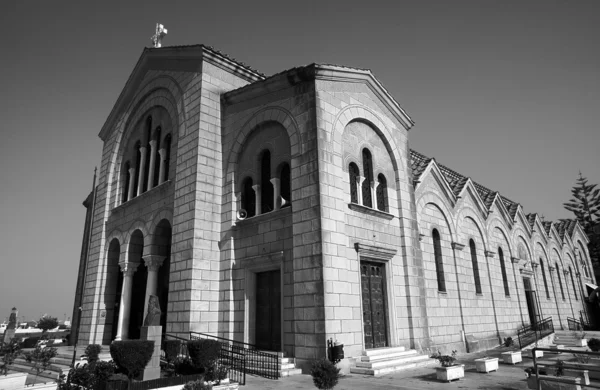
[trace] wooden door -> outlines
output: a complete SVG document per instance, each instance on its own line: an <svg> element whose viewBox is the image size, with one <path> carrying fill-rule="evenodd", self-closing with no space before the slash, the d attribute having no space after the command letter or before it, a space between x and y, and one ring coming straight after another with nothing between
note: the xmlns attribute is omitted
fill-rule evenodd
<svg viewBox="0 0 600 390"><path fill-rule="evenodd" d="M281 283L280 270L256 273L256 322L255 345L261 349L273 351L281 351Z"/></svg>
<svg viewBox="0 0 600 390"><path fill-rule="evenodd" d="M385 278L384 265L382 264L362 261L361 264L361 281L363 312L364 337L365 349L386 347L388 346L387 333L386 308L386 299Z"/></svg>

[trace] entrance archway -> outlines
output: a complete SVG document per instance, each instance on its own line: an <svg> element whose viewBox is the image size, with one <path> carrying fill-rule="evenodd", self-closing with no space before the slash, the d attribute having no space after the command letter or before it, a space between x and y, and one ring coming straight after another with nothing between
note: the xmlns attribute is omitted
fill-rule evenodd
<svg viewBox="0 0 600 390"><path fill-rule="evenodd" d="M123 278L123 274L120 269L119 263L120 253L120 242L115 238L110 242L107 257L107 262L105 294L104 300L106 309L106 319L102 341L103 345L110 344L116 338L118 328L119 308L121 297Z"/></svg>
<svg viewBox="0 0 600 390"><path fill-rule="evenodd" d="M163 262L158 272L157 283L157 289L156 294L159 298L159 303L161 311L160 326L161 324L163 333L166 333L167 319L167 313L169 286L170 266L171 241L172 231L170 221L163 219L157 225L154 232L152 241L153 253L164 258Z"/></svg>
<svg viewBox="0 0 600 390"><path fill-rule="evenodd" d="M135 230L131 237L128 253L128 259L129 263L139 264L136 271L133 276L132 284L131 299L130 317L128 339L139 339L143 323L147 275L147 269L143 264L142 256L144 244L144 240L141 231Z"/></svg>

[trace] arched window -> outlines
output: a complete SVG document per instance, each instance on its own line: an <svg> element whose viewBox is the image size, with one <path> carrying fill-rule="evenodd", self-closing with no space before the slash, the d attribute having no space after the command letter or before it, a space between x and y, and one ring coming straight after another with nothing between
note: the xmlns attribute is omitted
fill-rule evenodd
<svg viewBox="0 0 600 390"><path fill-rule="evenodd" d="M501 248L498 248L498 251L500 263L503 282L505 294L506 296L510 296L510 290L509 288L507 276L503 252Z"/></svg>
<svg viewBox="0 0 600 390"><path fill-rule="evenodd" d="M433 229L432 234L436 271L437 277L438 291L446 292L445 280L441 248L440 236L439 232L435 229Z"/></svg>
<svg viewBox="0 0 600 390"><path fill-rule="evenodd" d="M167 134L165 138L165 147L166 153L164 169L165 181L169 180L170 163L171 153L171 148L172 138L171 134Z"/></svg>
<svg viewBox="0 0 600 390"><path fill-rule="evenodd" d="M585 277L588 278L589 278L589 274L587 268L584 257L582 255L581 251L578 251L579 255L579 260L581 261L582 267L584 271Z"/></svg>
<svg viewBox="0 0 600 390"><path fill-rule="evenodd" d="M572 270L572 269L569 265L569 274L571 279L573 291L574 293L575 299L578 300L578 297L574 280Z"/></svg>
<svg viewBox="0 0 600 390"><path fill-rule="evenodd" d="M357 186L359 175L359 170L355 163L350 163L349 168L350 191L351 197L351 203L358 203L358 195Z"/></svg>
<svg viewBox="0 0 600 390"><path fill-rule="evenodd" d="M283 207L287 207L291 205L291 173L289 164L285 163L282 167L280 173L280 194L283 199L287 202L281 206Z"/></svg>
<svg viewBox="0 0 600 390"><path fill-rule="evenodd" d="M271 158L269 149L262 152L261 161L261 174L260 178L261 204L261 213L266 213L272 211L274 207L273 196L273 187L271 181Z"/></svg>
<svg viewBox="0 0 600 390"><path fill-rule="evenodd" d="M161 160L159 150L160 152L161 144L161 126L157 127L157 128L155 132L155 136L154 138L156 142L155 153L155 163L153 179L152 187L156 186L159 184L160 162Z"/></svg>
<svg viewBox="0 0 600 390"><path fill-rule="evenodd" d="M363 205L367 207L373 207L371 192L371 184L373 181L372 158L371 154L369 150L365 148L362 153L363 161L363 168L364 180L362 184L362 195Z"/></svg>
<svg viewBox="0 0 600 390"><path fill-rule="evenodd" d="M127 161L124 165L124 180L122 190L122 202L124 203L128 201L128 193L130 184L131 176L130 172L129 171L131 167L129 161Z"/></svg>
<svg viewBox="0 0 600 390"><path fill-rule="evenodd" d="M153 117L149 116L146 121L146 140L145 145L146 147L145 164L143 176L144 181L143 184L142 192L146 191L148 187L149 174L151 155L151 147L150 143L152 134L152 118Z"/></svg>
<svg viewBox="0 0 600 390"><path fill-rule="evenodd" d="M558 279L561 292L562 299L565 300L565 295L563 286L562 282L560 269L557 262L555 264L557 276Z"/></svg>
<svg viewBox="0 0 600 390"><path fill-rule="evenodd" d="M550 299L550 295L546 277L545 269L543 260L540 257L540 267L541 271L547 299Z"/></svg>
<svg viewBox="0 0 600 390"><path fill-rule="evenodd" d="M482 293L481 284L478 265L476 250L475 242L471 239L469 243L470 247L471 256L474 278L476 291L477 295Z"/></svg>
<svg viewBox="0 0 600 390"><path fill-rule="evenodd" d="M246 210L248 217L254 217L256 208L256 203L255 192L253 188L253 182L252 178L248 177L243 180L243 187L241 203L242 203L242 209Z"/></svg>
<svg viewBox="0 0 600 390"><path fill-rule="evenodd" d="M141 148L141 143L142 142L138 141L135 143L134 150L136 158L136 162L135 166L136 170L134 180L134 185L133 194L132 198L138 195L141 195L138 193L139 177L139 172L141 161L141 153L140 146Z"/></svg>
<svg viewBox="0 0 600 390"><path fill-rule="evenodd" d="M378 184L376 193L377 203L377 209L381 211L388 212L387 185L386 177L382 174L378 174Z"/></svg>

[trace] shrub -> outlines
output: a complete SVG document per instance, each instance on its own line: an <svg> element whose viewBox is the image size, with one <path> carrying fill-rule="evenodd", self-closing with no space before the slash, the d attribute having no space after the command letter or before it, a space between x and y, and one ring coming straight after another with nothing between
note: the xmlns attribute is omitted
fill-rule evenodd
<svg viewBox="0 0 600 390"><path fill-rule="evenodd" d="M165 358L168 363L173 362L178 356L180 352L182 344L182 340L164 340L162 343L162 348L165 353Z"/></svg>
<svg viewBox="0 0 600 390"><path fill-rule="evenodd" d="M45 371L50 364L52 359L58 355L57 348L48 347L42 348L41 346L37 346L33 351L24 353L24 356L27 362L34 363L34 369L36 370L36 374L35 379L36 379L40 372Z"/></svg>
<svg viewBox="0 0 600 390"><path fill-rule="evenodd" d="M186 383L182 389L183 390L210 390L212 389L212 385L205 383L203 379L199 379L201 380L191 381Z"/></svg>
<svg viewBox="0 0 600 390"><path fill-rule="evenodd" d="M442 367L450 367L453 365L456 360L457 351L453 350L451 355L442 355L440 351L438 349L438 352L431 355L430 357L438 360Z"/></svg>
<svg viewBox="0 0 600 390"><path fill-rule="evenodd" d="M91 344L86 347L84 354L87 356L88 363L92 364L99 360L99 354L100 354L102 350L102 346L97 344Z"/></svg>
<svg viewBox="0 0 600 390"><path fill-rule="evenodd" d="M590 339L589 339L587 343L589 348L593 351L596 352L600 351L600 339L592 338Z"/></svg>
<svg viewBox="0 0 600 390"><path fill-rule="evenodd" d="M180 376L191 375L204 372L204 368L196 368L193 363L191 359L187 357L178 357L174 359L173 363L175 376Z"/></svg>
<svg viewBox="0 0 600 390"><path fill-rule="evenodd" d="M37 328L42 329L42 331L46 332L48 330L53 329L59 326L58 320L56 317L52 317L47 315L43 315L40 319L37 324Z"/></svg>
<svg viewBox="0 0 600 390"><path fill-rule="evenodd" d="M221 347L219 342L215 340L205 339L199 339L197 340L191 340L187 342L188 351L194 365L198 368L203 368L207 370L215 365L220 353L220 349Z"/></svg>
<svg viewBox="0 0 600 390"><path fill-rule="evenodd" d="M217 382L217 386L223 380L227 378L228 374L228 367L221 365L215 363L214 365L206 369L205 380L210 382L215 381Z"/></svg>
<svg viewBox="0 0 600 390"><path fill-rule="evenodd" d="M0 375L7 375L9 366L11 366L19 355L21 354L21 348L22 344L20 339L14 337L8 342L0 342L0 355L2 358L0 365Z"/></svg>
<svg viewBox="0 0 600 390"><path fill-rule="evenodd" d="M83 388L86 389L100 390L104 388L104 383L114 374L116 367L113 362L98 361L95 365L90 365L88 364L71 369L66 377L63 373L59 378L57 390L75 390Z"/></svg>
<svg viewBox="0 0 600 390"><path fill-rule="evenodd" d="M325 390L333 389L337 385L340 375L339 376L340 369L335 366L332 362L326 359L322 359L314 362L313 363L310 373L313 379L313 383L318 389Z"/></svg>
<svg viewBox="0 0 600 390"><path fill-rule="evenodd" d="M505 347L510 347L514 346L514 339L513 341L512 337L508 337L504 339L504 343L503 343Z"/></svg>
<svg viewBox="0 0 600 390"><path fill-rule="evenodd" d="M114 362L127 376L130 381L134 378L141 374L144 369L151 359L154 351L154 341L148 340L126 340L122 341L114 341L110 346L110 352Z"/></svg>

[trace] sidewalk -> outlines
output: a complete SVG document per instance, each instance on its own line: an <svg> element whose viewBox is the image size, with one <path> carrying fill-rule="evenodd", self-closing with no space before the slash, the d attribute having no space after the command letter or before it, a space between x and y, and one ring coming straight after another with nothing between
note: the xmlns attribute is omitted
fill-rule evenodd
<svg viewBox="0 0 600 390"><path fill-rule="evenodd" d="M465 365L465 377L451 383L444 383L437 380L434 367L416 368L378 377L366 376L355 374L348 374L341 378L334 390L360 390L364 389L391 390L459 389L506 390L521 390L528 389L524 369L532 366L532 360L524 356L523 362L513 366L500 363L498 371L486 374L476 372L474 359L485 356L498 357L505 349L496 349L488 351L461 355L457 361ZM246 385L239 388L245 390L267 390L284 389L288 390L305 389L315 390L311 375L297 375L277 380L272 380L251 376L246 376Z"/></svg>

